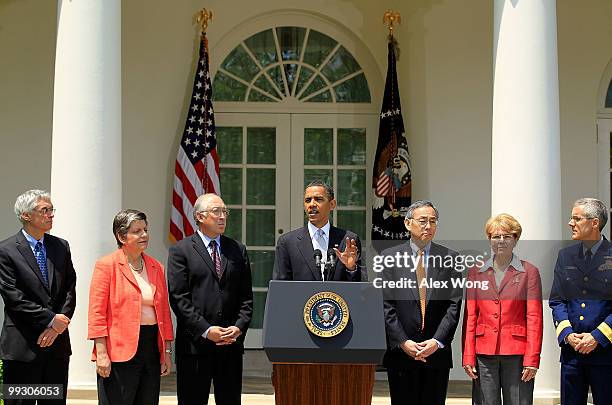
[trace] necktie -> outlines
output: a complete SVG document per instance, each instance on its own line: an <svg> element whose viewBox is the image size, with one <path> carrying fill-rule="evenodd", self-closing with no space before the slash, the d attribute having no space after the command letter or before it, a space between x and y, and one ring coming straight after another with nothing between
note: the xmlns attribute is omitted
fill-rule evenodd
<svg viewBox="0 0 612 405"><path fill-rule="evenodd" d="M221 266L221 262L217 248L217 244L215 240L212 240L209 244L209 246L211 250L211 257L215 266L215 270L218 277L221 278L222 274Z"/></svg>
<svg viewBox="0 0 612 405"><path fill-rule="evenodd" d="M326 256L327 248L327 244L325 240L325 232L321 229L317 229L315 236L315 238L321 250L324 254L324 256Z"/></svg>
<svg viewBox="0 0 612 405"><path fill-rule="evenodd" d="M592 253L591 249L587 249L585 252L585 258L587 263L590 264L591 262L592 257Z"/></svg>
<svg viewBox="0 0 612 405"><path fill-rule="evenodd" d="M42 244L41 242L37 242L34 249L35 256L45 285L47 287L49 287L48 274L46 259Z"/></svg>
<svg viewBox="0 0 612 405"><path fill-rule="evenodd" d="M424 257L424 252L422 249L418 251L418 264L416 269L416 273L417 281L419 288L419 292L420 306L422 318L421 325L421 330L424 330L425 319L426 301L426 289L425 285L420 285L425 278Z"/></svg>

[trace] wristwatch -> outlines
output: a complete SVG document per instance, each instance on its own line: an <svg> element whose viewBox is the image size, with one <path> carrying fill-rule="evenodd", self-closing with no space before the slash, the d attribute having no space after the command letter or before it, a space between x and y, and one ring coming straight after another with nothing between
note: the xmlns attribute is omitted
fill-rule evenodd
<svg viewBox="0 0 612 405"><path fill-rule="evenodd" d="M165 351L165 353L172 354L173 352L174 351L170 348L166 348Z"/></svg>

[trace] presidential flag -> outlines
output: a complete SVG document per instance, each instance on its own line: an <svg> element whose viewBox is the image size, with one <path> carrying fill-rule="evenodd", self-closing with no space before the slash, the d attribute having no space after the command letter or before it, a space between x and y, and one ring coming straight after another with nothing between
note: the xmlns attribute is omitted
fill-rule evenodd
<svg viewBox="0 0 612 405"><path fill-rule="evenodd" d="M212 103L212 89L209 71L209 63L208 42L204 32L201 38L198 65L196 71L190 105L176 160L173 188L170 227L170 239L175 242L194 233L197 228L193 216L193 206L198 196L205 193L220 193L219 172L219 161L216 149L216 139L214 113Z"/></svg>
<svg viewBox="0 0 612 405"><path fill-rule="evenodd" d="M405 136L398 85L396 69L395 42L391 36L388 45L388 67L383 102L381 110L379 126L379 135L374 164L372 183L374 197L372 211L372 224L371 241L408 239L409 235L404 225L404 217L407 209L411 202L411 165L406 136Z"/></svg>

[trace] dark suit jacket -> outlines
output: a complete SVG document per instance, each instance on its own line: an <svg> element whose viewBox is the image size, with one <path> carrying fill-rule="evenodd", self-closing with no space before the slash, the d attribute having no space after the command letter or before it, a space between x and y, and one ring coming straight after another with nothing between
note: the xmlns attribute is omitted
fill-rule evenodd
<svg viewBox="0 0 612 405"><path fill-rule="evenodd" d="M37 339L51 321L55 315L61 313L72 319L76 302L76 275L73 266L68 242L64 240L48 234L44 235L44 245L46 250L49 281L50 288L45 286L35 257L26 238L21 231L0 243L0 292L4 301L4 321L0 341L0 358L25 362L34 362L46 356L67 357L71 354L70 340L68 330L59 335L51 346L43 349L38 346Z"/></svg>
<svg viewBox="0 0 612 405"><path fill-rule="evenodd" d="M279 237L276 248L273 279L280 280L322 281L320 269L315 268L314 250L308 228L307 226L287 233ZM333 272L332 281L367 281L367 274L361 263L361 243L359 237L353 232L330 226L329 249L337 245L340 252L344 251L346 244L346 238L355 239L358 250L357 270L350 274L345 266L337 259Z"/></svg>
<svg viewBox="0 0 612 405"><path fill-rule="evenodd" d="M451 344L459 321L462 295L462 288L452 288L451 278L460 279L462 274L449 265L449 261L431 259L437 257L456 256L456 252L432 242L429 254L429 266L427 270L427 279L435 281L447 281L449 288L427 288L427 294L425 320L425 328L421 331L421 312L418 288L409 288L384 292L385 299L384 304L385 320L388 348L384 358L384 365L389 368L406 369L414 366L416 361L402 351L399 345L407 340L418 342L433 338L441 342L445 346L428 357L426 363L419 362L427 367L436 368L452 368ZM411 279L416 283L416 272L410 269L393 267L384 270L383 277L387 280L399 280L404 277ZM395 256L398 251L401 255L405 252L412 256L412 251L408 242L382 251L381 255Z"/></svg>
<svg viewBox="0 0 612 405"><path fill-rule="evenodd" d="M578 243L560 250L554 271L554 277L549 300L557 333L558 342L561 347L561 363L578 365L582 364L591 365L612 365L612 260L612 245L605 237L589 264L584 257L582 243ZM577 333L589 332L598 343L598 346L590 354L581 354L575 351L569 344L565 343L565 338L572 332Z"/></svg>
<svg viewBox="0 0 612 405"><path fill-rule="evenodd" d="M253 297L250 264L245 245L221 234L220 244L222 271L221 280L217 276L213 262L200 236L196 232L170 248L167 269L170 304L177 318L176 340L175 347L177 355L186 354L207 354L218 348L213 342L200 336L211 326L219 326L223 327L236 326L243 332L240 338L231 347L242 352L245 335L251 321L253 310ZM229 346L223 346L226 350Z"/></svg>

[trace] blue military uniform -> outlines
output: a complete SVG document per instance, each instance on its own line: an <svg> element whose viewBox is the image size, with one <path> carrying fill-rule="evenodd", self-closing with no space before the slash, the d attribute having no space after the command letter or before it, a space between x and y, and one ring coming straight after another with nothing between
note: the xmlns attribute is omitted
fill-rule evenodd
<svg viewBox="0 0 612 405"><path fill-rule="evenodd" d="M586 252L582 242L563 249L559 252L554 272L554 279L549 302L552 312L559 344L561 348L561 405L585 405L590 386L595 404L612 404L612 244L605 238L592 248L596 253ZM579 354L565 340L570 333L590 333L599 344L590 354Z"/></svg>

